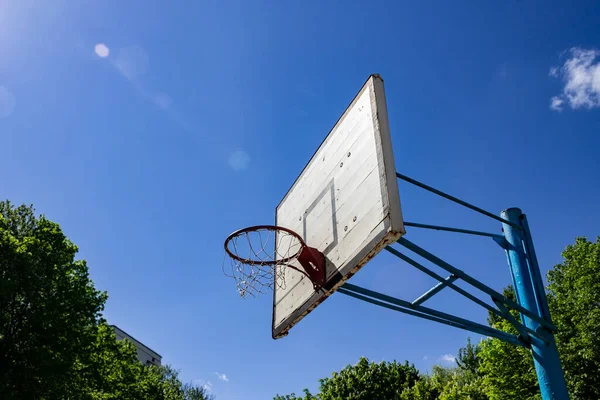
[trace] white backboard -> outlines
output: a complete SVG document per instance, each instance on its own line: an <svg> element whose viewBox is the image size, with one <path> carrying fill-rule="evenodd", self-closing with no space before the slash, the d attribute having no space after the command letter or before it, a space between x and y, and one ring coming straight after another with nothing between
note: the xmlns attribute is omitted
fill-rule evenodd
<svg viewBox="0 0 600 400"><path fill-rule="evenodd" d="M291 229L300 234L308 245L321 251L326 257L327 282L323 291L315 291L312 283L307 277L291 268L285 268L285 286L274 288L273 324L272 329L273 338L284 337L293 326L330 295L388 244L393 243L405 233L402 216L384 92L383 80L377 75L372 74L325 139L276 209L276 225Z"/></svg>

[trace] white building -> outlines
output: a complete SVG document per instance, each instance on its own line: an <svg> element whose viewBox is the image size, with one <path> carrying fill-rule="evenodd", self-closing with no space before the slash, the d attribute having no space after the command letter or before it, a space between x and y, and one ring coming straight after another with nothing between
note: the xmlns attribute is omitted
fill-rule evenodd
<svg viewBox="0 0 600 400"><path fill-rule="evenodd" d="M160 366L162 357L157 353L142 343L137 340L133 337L114 325L110 325L114 331L118 340L127 339L133 343L137 350L137 355L138 359L142 364L147 365L155 365Z"/></svg>

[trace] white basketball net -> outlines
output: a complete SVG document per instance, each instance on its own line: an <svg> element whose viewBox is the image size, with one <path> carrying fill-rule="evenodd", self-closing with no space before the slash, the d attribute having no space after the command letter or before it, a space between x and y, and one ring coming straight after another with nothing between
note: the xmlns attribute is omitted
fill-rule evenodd
<svg viewBox="0 0 600 400"><path fill-rule="evenodd" d="M298 255L304 245L296 236L285 231L265 228L260 228L255 230L240 233L232 238L227 244L229 251L241 259L232 258L227 253L223 265L223 271L225 275L233 278L236 282L238 292L243 299L249 296L257 297L273 289L276 284L278 288L285 289L285 269L287 265L285 260ZM277 260L284 260L278 264Z"/></svg>

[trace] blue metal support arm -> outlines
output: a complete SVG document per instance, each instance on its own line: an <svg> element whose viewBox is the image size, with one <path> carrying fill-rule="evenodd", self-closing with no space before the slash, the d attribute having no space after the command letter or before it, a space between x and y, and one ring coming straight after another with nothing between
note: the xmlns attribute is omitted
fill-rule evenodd
<svg viewBox="0 0 600 400"><path fill-rule="evenodd" d="M507 298L498 292L485 285L457 268L456 268L432 254L413 243L402 237L396 242L405 247L431 262L439 266L448 272L456 275L461 279L495 299L501 302L505 305L521 313L534 320L551 331L556 331L556 326L537 315L533 312ZM399 257L404 259L409 257Z"/></svg>
<svg viewBox="0 0 600 400"><path fill-rule="evenodd" d="M446 282L444 278L407 256L395 249L387 245L386 250L430 276L439 281L445 283L445 286L449 287L470 300L483 307L489 311L503 318L505 316L499 311L463 289L457 286L450 282Z"/></svg>
<svg viewBox="0 0 600 400"><path fill-rule="evenodd" d="M508 342L521 347L529 347L515 336L496 330L496 332L486 332L480 331L476 328L470 327L451 321L429 315L405 308L397 306L365 296L349 290L347 290L342 287L338 291L338 292L360 300L372 304L395 311L401 312L410 315L451 326L461 329L491 337Z"/></svg>
<svg viewBox="0 0 600 400"><path fill-rule="evenodd" d="M443 281L438 283L432 288L416 299L412 303L413 305L417 305L421 304L427 300L432 297L443 289L449 285L447 284L454 282L459 278L457 276L452 274Z"/></svg>
<svg viewBox="0 0 600 400"><path fill-rule="evenodd" d="M397 178L401 179L447 199L470 209L494 219L503 223L508 224L518 229L522 228L518 225L499 217L491 213L480 208L470 204L455 197L440 191L436 189L411 178L397 172L396 173Z"/></svg>
<svg viewBox="0 0 600 400"><path fill-rule="evenodd" d="M515 336L499 330L458 317L425 307L418 305L414 305L407 301L402 300L363 288L352 284L346 283L337 291L342 293L361 300L390 309L426 319L474 332L482 335L496 338L523 347L528 347L527 343Z"/></svg>
<svg viewBox="0 0 600 400"><path fill-rule="evenodd" d="M386 250L411 265L442 283L453 290L498 316L507 320L514 325L517 330L521 331L523 325L521 324L513 318L511 322L511 316L495 308L461 288L455 285L416 261L407 256L395 249L387 245ZM532 334L536 333L532 331L528 332Z"/></svg>
<svg viewBox="0 0 600 400"><path fill-rule="evenodd" d="M405 226L427 229L452 232L469 234L473 235L490 237L499 240L504 240L504 237L502 235L484 232L462 229L458 228L446 227L434 225L425 224L409 222L404 221Z"/></svg>
<svg viewBox="0 0 600 400"><path fill-rule="evenodd" d="M494 299L493 300L497 307L506 314L506 318L518 331L522 338L525 338L529 342L531 341L528 334L531 333L541 339L537 333L530 330L522 324L517 321L512 315L508 309L500 302Z"/></svg>

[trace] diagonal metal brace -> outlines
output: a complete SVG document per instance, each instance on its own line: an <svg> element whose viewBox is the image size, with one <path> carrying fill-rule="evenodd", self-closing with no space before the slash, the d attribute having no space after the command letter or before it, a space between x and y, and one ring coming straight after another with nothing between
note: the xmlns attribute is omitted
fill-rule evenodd
<svg viewBox="0 0 600 400"><path fill-rule="evenodd" d="M529 334L527 331L526 327L515 319L510 312L501 302L496 299L492 297L494 303L503 313L505 318L509 323L515 327L519 333L521 338L529 343L531 342Z"/></svg>
<svg viewBox="0 0 600 400"><path fill-rule="evenodd" d="M471 321L419 305L414 305L407 301L402 300L347 283L346 283L337 291L339 292L370 303L379 306L404 313L473 332L486 336L493 337L523 347L529 347L529 343L511 334Z"/></svg>
<svg viewBox="0 0 600 400"><path fill-rule="evenodd" d="M504 306L501 302L494 298L492 300L497 307L502 311L504 317L509 323L515 327L519 333L527 342L531 343L531 335L543 341L544 343L549 344L549 339L544 335L542 331L535 331L520 322L511 314L509 309Z"/></svg>
<svg viewBox="0 0 600 400"><path fill-rule="evenodd" d="M525 342L530 342L529 336L532 335L546 342L546 338L542 333L534 331L519 322L511 315L509 310L499 301L491 297L500 310L497 309L452 283L451 277L457 277L453 275L445 279L441 276L435 273L416 261L387 245L386 250L430 276L439 281L440 283L413 302L411 303L418 305L438 292L444 287L448 287L501 318L505 319L519 331L522 337ZM431 294L436 289L435 293Z"/></svg>
<svg viewBox="0 0 600 400"><path fill-rule="evenodd" d="M412 303L413 305L417 305L421 304L427 300L432 297L450 284L458 279L457 275L452 274L443 281L441 281L436 285L432 288L416 299Z"/></svg>
<svg viewBox="0 0 600 400"><path fill-rule="evenodd" d="M539 323L546 328L552 331L556 331L557 330L556 326L511 300L465 273L461 270L456 268L403 237L402 237L396 242L405 247L431 262L437 265L447 271L458 276L461 279L478 289L496 299L505 305L516 310Z"/></svg>
<svg viewBox="0 0 600 400"><path fill-rule="evenodd" d="M465 290L457 286L450 282L445 282L445 286L450 288L477 304L481 306L490 312L502 318L506 318L503 313L480 299L469 293ZM387 246L386 250L406 262L440 282L444 282L445 281L443 277L430 270L421 264L411 258L400 252L394 248Z"/></svg>

